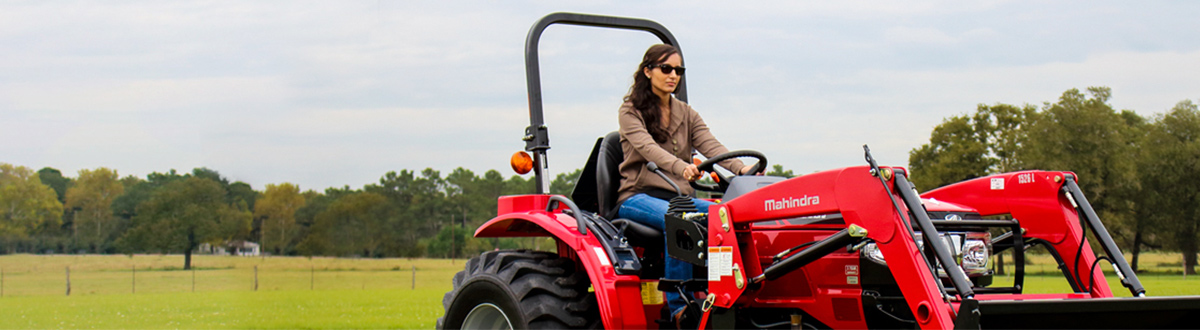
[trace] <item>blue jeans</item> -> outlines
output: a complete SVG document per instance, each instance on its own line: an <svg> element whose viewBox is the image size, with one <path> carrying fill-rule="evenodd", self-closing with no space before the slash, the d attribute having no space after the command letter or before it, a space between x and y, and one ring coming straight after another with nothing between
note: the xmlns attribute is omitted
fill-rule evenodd
<svg viewBox="0 0 1200 330"><path fill-rule="evenodd" d="M665 233L665 222L664 217L669 207L669 201L656 198L643 193L639 193L626 199L619 207L618 218L625 218L657 229ZM693 279L692 265L684 261L664 255L665 259L665 265L664 274L665 278L675 280ZM679 293L674 292L666 292L667 304L672 315L685 306L686 302ZM699 199L693 198L692 201L699 211L707 213L709 207L715 204L714 203ZM665 244L664 240L664 254L666 254Z"/></svg>

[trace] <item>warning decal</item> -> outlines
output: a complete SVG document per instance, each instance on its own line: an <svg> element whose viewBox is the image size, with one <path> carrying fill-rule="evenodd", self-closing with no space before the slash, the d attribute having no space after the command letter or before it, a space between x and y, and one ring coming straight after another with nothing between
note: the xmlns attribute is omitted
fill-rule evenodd
<svg viewBox="0 0 1200 330"><path fill-rule="evenodd" d="M731 246L713 246L708 248L709 263L708 274L709 281L720 281L720 277L725 276L732 276L733 250Z"/></svg>

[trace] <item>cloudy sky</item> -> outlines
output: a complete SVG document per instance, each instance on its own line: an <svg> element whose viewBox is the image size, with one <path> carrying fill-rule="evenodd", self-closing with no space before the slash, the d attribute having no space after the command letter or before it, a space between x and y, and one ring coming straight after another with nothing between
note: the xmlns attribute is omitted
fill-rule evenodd
<svg viewBox="0 0 1200 330"><path fill-rule="evenodd" d="M861 146L869 143L882 164L906 165L908 152L928 140L931 129L946 117L973 112L977 104L1040 104L1053 101L1067 89L1109 85L1113 90L1112 106L1150 116L1183 100L1200 98L1200 2L1170 1L998 1L824 1L675 2L443 1L104 1L4 1L0 7L0 161L36 169L51 166L72 177L82 168L110 167L125 175L208 167L260 189L267 183L293 182L305 189L371 184L389 170L434 168L444 173L461 166L478 173L494 168L509 176L508 156L524 147L520 139L528 122L522 49L530 24L548 13L562 11L649 18L670 28L685 52L690 101L728 148L761 150L774 162L800 173L863 164ZM616 112L643 51L658 40L646 33L557 25L543 35L541 50L546 119L551 133L550 169L553 174L581 168L594 139L617 128Z"/></svg>

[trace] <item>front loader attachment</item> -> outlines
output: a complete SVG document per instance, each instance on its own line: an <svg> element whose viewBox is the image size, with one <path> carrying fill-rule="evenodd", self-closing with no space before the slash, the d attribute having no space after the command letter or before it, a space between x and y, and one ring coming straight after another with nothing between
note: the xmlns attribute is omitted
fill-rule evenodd
<svg viewBox="0 0 1200 330"><path fill-rule="evenodd" d="M773 313L787 313L806 326L822 328L911 327L934 329L1092 328L1097 329L1161 328L1198 328L1188 317L1200 314L1200 297L1147 297L1145 290L1069 172L1029 171L1001 174L957 183L919 195L902 168L877 166L868 154L868 165L814 173L770 184L711 207L708 225L709 275L709 305L713 328L735 328L741 325L784 324ZM939 240L942 233L982 232L1001 227L1008 233L996 236L988 249L1012 249L1018 262L1012 287L992 287L975 272L969 278L960 262L962 244L949 235ZM1022 259L1028 246L1046 246L1073 290L1058 294L1024 294ZM767 221L795 222L816 219L833 214L841 221L792 228L788 234L775 227L758 227L754 224ZM1122 285L1130 294L1122 299L1115 296L1098 264L1106 260L1112 264ZM972 219L946 215L943 220L930 219L932 212L952 207L971 210ZM867 248L882 255L867 264L845 261L846 254L863 253L857 260L868 260ZM873 277L868 288L866 266L883 268L889 283ZM812 241L780 252L780 241ZM1095 254L1089 237L1103 250ZM755 317L776 323L755 322Z"/></svg>
<svg viewBox="0 0 1200 330"><path fill-rule="evenodd" d="M1050 171L1024 171L995 175L962 182L933 190L921 195L925 198L973 207L983 216L1009 215L1020 224L1026 244L1043 244L1056 259L1074 293L1042 295L1015 294L1011 295L982 295L961 301L955 328L974 329L1014 329L1049 328L1100 329L1197 328L1194 315L1200 315L1200 296L1146 297L1146 291L1075 181L1075 173ZM1101 271L1096 266L1103 259L1112 264L1122 286L1127 289L1131 297L1115 297ZM1089 228L1105 255L1097 257L1087 240ZM1022 255L1023 249L1014 252ZM996 248L1006 248L1003 243Z"/></svg>

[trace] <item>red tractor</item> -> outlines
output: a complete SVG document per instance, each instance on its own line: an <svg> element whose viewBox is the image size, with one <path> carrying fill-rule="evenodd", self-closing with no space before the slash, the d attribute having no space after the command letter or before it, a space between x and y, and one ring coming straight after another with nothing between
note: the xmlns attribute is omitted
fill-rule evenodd
<svg viewBox="0 0 1200 330"><path fill-rule="evenodd" d="M639 19L558 13L540 19L527 35L526 62L531 122L524 138L533 160L538 193L499 198L498 216L477 229L475 237L553 237L557 243L556 251L493 251L470 259L444 298L445 315L438 319L438 329L586 328L640 329L676 326L664 320L663 291L696 292L689 295L692 327L731 329L762 328L796 329L807 328L1196 328L1186 316L1200 310L1200 297L1146 297L1144 288L1080 190L1074 172L1026 171L994 175L949 185L918 195L904 168L878 166L864 145L867 164L788 178L765 176L722 177L717 185L695 185L699 189L723 194L721 203L699 211L685 198L673 199L666 218L667 234L625 219L615 219L616 193L620 178L616 168L623 158L615 131L598 140L571 197L547 194L548 131L543 123L537 52L540 33L554 23L647 31L678 48L674 36L658 23ZM1054 257L1073 292L1060 294L1023 294L1025 250L1041 245ZM1015 266L1012 286L993 286L990 256L1012 249ZM682 281L661 279L665 254L694 264L700 278ZM1110 262L1131 297L1117 298L1097 265L1101 259ZM699 169L712 172L714 163L732 157L758 158L757 171L766 169L766 157L754 151L736 151L706 160ZM1089 229L1104 253L1098 257L1087 240ZM675 97L687 101L686 88L681 82ZM1013 220L987 220L1004 215Z"/></svg>

